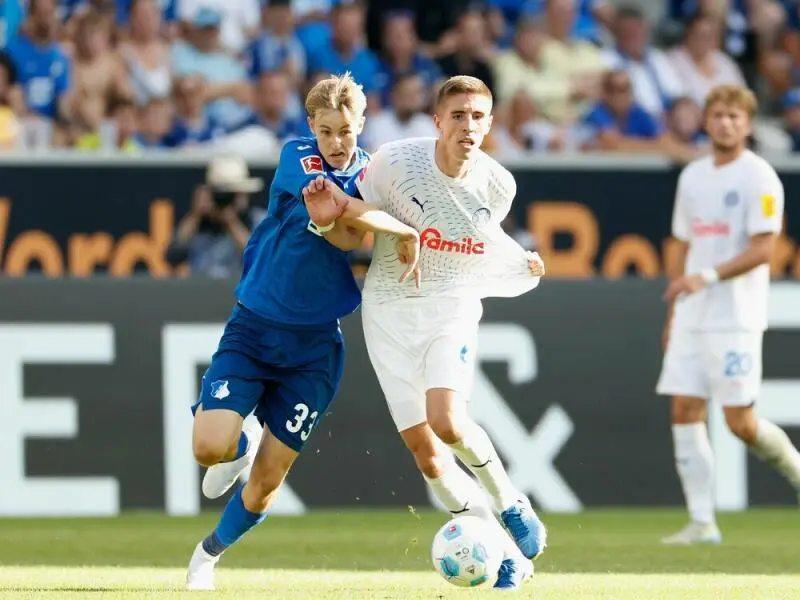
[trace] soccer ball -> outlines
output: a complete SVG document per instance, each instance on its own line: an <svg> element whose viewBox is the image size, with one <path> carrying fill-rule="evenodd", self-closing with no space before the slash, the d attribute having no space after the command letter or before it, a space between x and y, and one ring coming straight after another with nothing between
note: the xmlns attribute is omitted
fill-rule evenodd
<svg viewBox="0 0 800 600"><path fill-rule="evenodd" d="M449 583L461 587L472 587L481 585L495 578L503 558L502 542L486 520L473 516L465 516L451 519L434 536L432 547L432 558L435 570Z"/></svg>

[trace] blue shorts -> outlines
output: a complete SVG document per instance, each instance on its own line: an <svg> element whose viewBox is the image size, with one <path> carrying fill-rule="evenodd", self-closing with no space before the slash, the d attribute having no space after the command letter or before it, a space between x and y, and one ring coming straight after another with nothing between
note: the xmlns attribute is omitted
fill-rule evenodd
<svg viewBox="0 0 800 600"><path fill-rule="evenodd" d="M203 377L199 400L193 408L193 413L201 403L204 411L221 409L234 411L244 417L252 413L282 442L297 452L301 450L315 426L320 422L337 391L342 377L345 353L343 336L337 323L310 327L291 326L272 322L237 304L232 313L210 365Z"/></svg>

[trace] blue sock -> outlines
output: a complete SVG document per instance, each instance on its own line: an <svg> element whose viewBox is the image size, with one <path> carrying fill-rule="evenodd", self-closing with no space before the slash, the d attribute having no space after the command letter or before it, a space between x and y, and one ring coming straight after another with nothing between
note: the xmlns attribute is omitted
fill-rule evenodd
<svg viewBox="0 0 800 600"><path fill-rule="evenodd" d="M237 451L234 457L223 462L231 462L237 460L245 455L248 449L249 443L249 439L243 430L239 438Z"/></svg>
<svg viewBox="0 0 800 600"><path fill-rule="evenodd" d="M239 487L226 505L216 529L204 540L202 544L205 551L212 556L217 556L244 536L247 532L265 519L268 513L253 513L246 509L243 503L242 494L243 485Z"/></svg>

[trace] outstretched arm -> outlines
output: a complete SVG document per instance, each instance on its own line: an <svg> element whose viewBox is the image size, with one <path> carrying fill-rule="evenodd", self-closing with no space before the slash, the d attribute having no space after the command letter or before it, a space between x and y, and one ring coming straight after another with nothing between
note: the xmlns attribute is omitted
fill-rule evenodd
<svg viewBox="0 0 800 600"><path fill-rule="evenodd" d="M412 273L419 288L420 282L420 274L418 266L420 247L419 233L414 229L374 206L349 196L328 179L319 177L303 188L303 198L311 219L330 243L344 250L353 249L352 244L358 241L359 246L366 232L393 234L398 238L398 252L401 260L409 266L399 281L404 282Z"/></svg>

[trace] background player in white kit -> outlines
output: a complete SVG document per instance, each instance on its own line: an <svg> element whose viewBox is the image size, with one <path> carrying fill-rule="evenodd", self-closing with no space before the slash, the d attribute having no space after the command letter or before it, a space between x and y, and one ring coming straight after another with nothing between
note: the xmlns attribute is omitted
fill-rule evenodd
<svg viewBox="0 0 800 600"><path fill-rule="evenodd" d="M516 588L533 573L530 561L545 549L546 531L527 499L514 487L486 432L467 415L466 406L472 387L482 296L516 296L535 287L544 270L539 257L528 253L502 231L500 224L508 213L517 188L512 175L479 148L491 126L492 96L486 85L476 78L460 76L448 80L439 91L434 120L441 137L406 140L384 145L374 155L358 184L363 200L420 231L422 284L420 290L411 282L398 282L405 268L393 236L376 235L373 257L363 289L362 313L367 349L397 428L437 498L454 514L474 514L492 521L506 541L507 552L495 588ZM323 193L340 193L321 181L307 188L306 201L315 224L330 227L331 216L319 214L314 205L324 205ZM493 501L491 508L479 486L454 462L454 453L475 475ZM499 527L492 510L498 515L517 545Z"/></svg>
<svg viewBox="0 0 800 600"><path fill-rule="evenodd" d="M735 86L721 86L711 91L705 105L705 125L713 146L713 154L690 163L679 178L672 228L681 248L665 298L672 303L665 333L668 337L663 367L657 387L658 394L672 395L672 425L676 463L691 519L689 526L662 541L668 544L720 543L721 535L715 521L713 478L714 460L706 425L708 400L721 403L729 430L765 461L776 468L800 491L800 455L782 429L755 415L753 407L759 396L762 372L762 337L767 324L769 269L777 234L781 231L784 202L783 186L772 166L746 148L757 100L749 90Z"/></svg>

